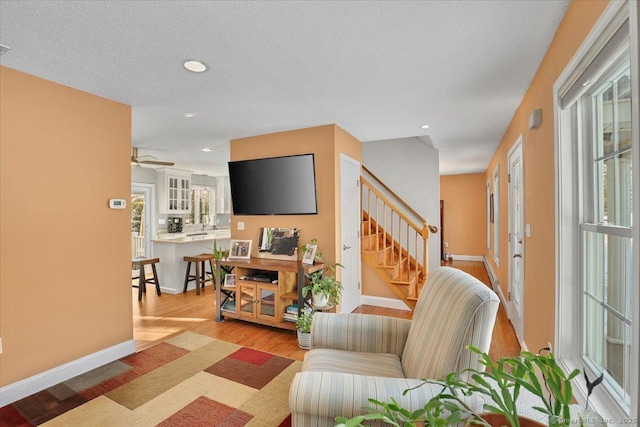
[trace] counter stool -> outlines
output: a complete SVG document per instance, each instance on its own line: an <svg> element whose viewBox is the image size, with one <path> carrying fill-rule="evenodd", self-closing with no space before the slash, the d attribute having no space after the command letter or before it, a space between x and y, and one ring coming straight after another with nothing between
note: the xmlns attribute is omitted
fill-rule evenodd
<svg viewBox="0 0 640 427"><path fill-rule="evenodd" d="M142 294L146 292L146 283L153 284L157 287L156 288L157 295L160 296L161 294L155 263L159 263L159 258L151 258L137 257L132 259L132 264L133 268L138 268L139 270L138 286L133 286L139 289L138 297L138 301L142 301ZM151 264L152 269L153 273L153 278L147 279L145 273L145 265L149 265L147 264Z"/></svg>
<svg viewBox="0 0 640 427"><path fill-rule="evenodd" d="M213 254L202 254L194 256L184 256L183 260L187 262L183 293L187 293L188 282L195 280L196 282L196 294L200 296L200 288L205 286L205 282L209 281L214 285L213 265L212 263L215 258ZM196 270L195 275L190 274L191 263L195 263ZM205 266L205 261L209 261L210 271L206 271ZM210 278L206 278L206 273L210 273Z"/></svg>

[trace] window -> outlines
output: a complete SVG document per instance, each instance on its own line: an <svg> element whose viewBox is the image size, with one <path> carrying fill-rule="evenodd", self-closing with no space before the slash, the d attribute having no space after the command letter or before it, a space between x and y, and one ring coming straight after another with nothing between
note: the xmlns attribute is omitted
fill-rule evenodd
<svg viewBox="0 0 640 427"><path fill-rule="evenodd" d="M191 210L186 216L186 222L192 224L203 224L203 226L214 224L215 202L215 195L216 191L215 187L192 185L190 194L191 206Z"/></svg>
<svg viewBox="0 0 640 427"><path fill-rule="evenodd" d="M557 259L558 321L556 353L567 367L585 369L592 379L603 373L604 381L593 400L597 410L608 419L629 419L638 415L638 301L637 250L633 250L639 221L633 219L638 213L638 199L633 197L634 180L633 171L639 148L637 132L632 129L639 124L632 116L632 100L637 94L637 82L633 82L628 3L620 2L609 7L600 22L599 35L585 40L585 51L569 65L556 84L558 143L556 148L558 183L558 236ZM578 390L584 393L582 381L577 381Z"/></svg>

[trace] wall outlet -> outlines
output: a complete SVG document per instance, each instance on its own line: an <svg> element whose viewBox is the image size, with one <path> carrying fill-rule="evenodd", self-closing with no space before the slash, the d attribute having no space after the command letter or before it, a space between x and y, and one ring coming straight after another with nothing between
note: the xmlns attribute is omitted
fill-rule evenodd
<svg viewBox="0 0 640 427"><path fill-rule="evenodd" d="M444 242L443 246L445 247L443 248L448 248L448 242Z"/></svg>
<svg viewBox="0 0 640 427"><path fill-rule="evenodd" d="M244 230L245 228L245 223L242 221L238 221L237 225L237 229L240 230Z"/></svg>

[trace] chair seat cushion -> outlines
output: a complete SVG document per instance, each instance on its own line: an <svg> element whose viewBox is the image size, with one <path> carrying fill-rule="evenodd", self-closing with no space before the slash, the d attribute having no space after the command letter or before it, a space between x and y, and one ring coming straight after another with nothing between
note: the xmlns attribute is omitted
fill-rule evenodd
<svg viewBox="0 0 640 427"><path fill-rule="evenodd" d="M314 349L306 354L303 362L302 371L331 372L347 373L351 374L382 377L403 378L405 377L400 360L396 354L386 353L369 353L357 352L329 349Z"/></svg>

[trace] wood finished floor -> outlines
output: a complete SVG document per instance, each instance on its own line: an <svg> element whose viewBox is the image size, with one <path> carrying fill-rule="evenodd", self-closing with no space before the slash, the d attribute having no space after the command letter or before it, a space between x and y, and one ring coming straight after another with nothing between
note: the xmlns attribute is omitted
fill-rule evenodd
<svg viewBox="0 0 640 427"><path fill-rule="evenodd" d="M137 352L186 331L190 331L297 360L302 360L306 352L298 348L295 331L284 330L231 319L220 322L215 322L215 292L212 286L207 285L198 297L194 290L181 295L164 294L158 298L151 285L141 303L137 301L138 290L132 287L134 337ZM520 354L520 347L512 327L501 304L499 309L489 355L493 358ZM455 261L448 265L465 270L489 286L489 281L483 262ZM411 318L411 312L363 305L357 308L354 312L407 318Z"/></svg>

